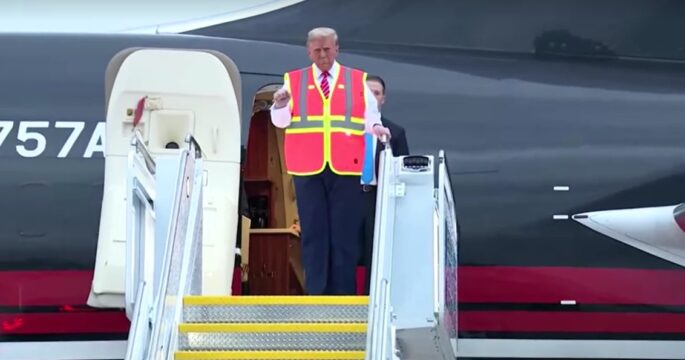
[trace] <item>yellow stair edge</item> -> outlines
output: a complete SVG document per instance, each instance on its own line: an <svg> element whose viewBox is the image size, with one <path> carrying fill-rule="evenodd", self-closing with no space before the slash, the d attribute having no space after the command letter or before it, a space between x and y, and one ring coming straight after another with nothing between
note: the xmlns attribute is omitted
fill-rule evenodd
<svg viewBox="0 0 685 360"><path fill-rule="evenodd" d="M226 359L245 360L255 360L272 359L285 360L316 359L339 360L365 359L365 351L179 351L175 353L175 360L222 360Z"/></svg>
<svg viewBox="0 0 685 360"><path fill-rule="evenodd" d="M246 333L261 333L265 332L272 333L282 332L286 333L293 332L310 332L317 333L321 332L334 333L367 333L367 323L183 323L179 325L179 333L233 332Z"/></svg>
<svg viewBox="0 0 685 360"><path fill-rule="evenodd" d="M183 300L184 305L368 305L368 296L186 296Z"/></svg>

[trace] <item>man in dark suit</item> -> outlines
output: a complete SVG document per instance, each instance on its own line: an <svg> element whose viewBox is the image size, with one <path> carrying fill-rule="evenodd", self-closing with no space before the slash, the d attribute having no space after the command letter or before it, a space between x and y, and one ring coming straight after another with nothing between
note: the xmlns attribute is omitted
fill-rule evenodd
<svg viewBox="0 0 685 360"><path fill-rule="evenodd" d="M364 220L362 228L363 234L361 237L363 242L362 247L363 251L361 261L366 270L364 294L369 295L373 247L374 224L375 220L376 202L376 184L375 180L378 176L374 176L374 180L371 185L363 185L362 188L365 203L364 208ZM373 94L377 101L379 113L381 111L381 122L383 126L387 127L392 135L390 139L390 144L394 156L409 155L409 150L404 128L384 117L381 110L385 100L386 91L385 82L380 76L374 75L368 75L366 81L367 85ZM375 164L376 174L378 173L379 159L384 146L380 141L376 141Z"/></svg>

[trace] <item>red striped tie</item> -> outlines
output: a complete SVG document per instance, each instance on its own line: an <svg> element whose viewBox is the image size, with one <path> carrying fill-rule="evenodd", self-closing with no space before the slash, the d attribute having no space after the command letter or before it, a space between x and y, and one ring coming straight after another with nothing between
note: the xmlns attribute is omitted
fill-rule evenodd
<svg viewBox="0 0 685 360"><path fill-rule="evenodd" d="M321 89L326 99L327 98L329 97L329 87L328 78L329 74L328 71L324 71L322 74Z"/></svg>

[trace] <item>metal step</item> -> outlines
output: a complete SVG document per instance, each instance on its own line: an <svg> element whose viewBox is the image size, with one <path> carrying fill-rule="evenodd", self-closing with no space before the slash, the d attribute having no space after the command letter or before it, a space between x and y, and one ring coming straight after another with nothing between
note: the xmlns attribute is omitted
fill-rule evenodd
<svg viewBox="0 0 685 360"><path fill-rule="evenodd" d="M266 324L180 324L179 329L179 350L222 351L222 350L247 351L364 351L366 343L366 324L323 324L301 323L270 323Z"/></svg>
<svg viewBox="0 0 685 360"><path fill-rule="evenodd" d="M366 323L368 311L368 296L190 296L184 298L184 323Z"/></svg>
<svg viewBox="0 0 685 360"><path fill-rule="evenodd" d="M175 359L209 360L228 359L280 359L284 360L301 359L324 359L333 360L364 359L366 343L368 304L368 297L364 296L190 296L184 298L183 321L178 328L178 350L175 354Z"/></svg>
<svg viewBox="0 0 685 360"><path fill-rule="evenodd" d="M338 352L324 351L250 351L246 352L242 351L228 351L216 352L194 351L180 351L175 353L175 360L260 360L264 359L275 360L306 360L315 359L338 360L357 360L366 358L364 352L354 351L342 351Z"/></svg>

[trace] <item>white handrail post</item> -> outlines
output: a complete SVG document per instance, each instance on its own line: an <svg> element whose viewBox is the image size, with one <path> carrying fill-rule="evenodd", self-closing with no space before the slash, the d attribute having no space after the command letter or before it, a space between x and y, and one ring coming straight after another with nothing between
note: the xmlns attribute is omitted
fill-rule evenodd
<svg viewBox="0 0 685 360"><path fill-rule="evenodd" d="M126 226L125 291L125 304L127 316L131 321L126 359L140 359L145 357L151 326L149 315L153 295L152 290L154 267L154 237L155 233L154 204L156 197L154 177L156 166L143 142L140 133L136 131L132 140L128 155Z"/></svg>

